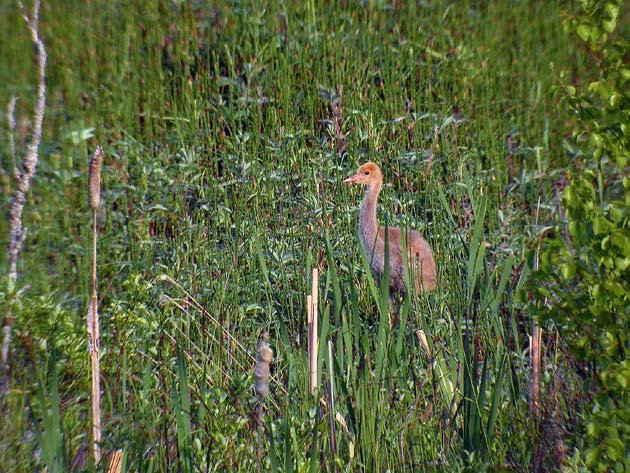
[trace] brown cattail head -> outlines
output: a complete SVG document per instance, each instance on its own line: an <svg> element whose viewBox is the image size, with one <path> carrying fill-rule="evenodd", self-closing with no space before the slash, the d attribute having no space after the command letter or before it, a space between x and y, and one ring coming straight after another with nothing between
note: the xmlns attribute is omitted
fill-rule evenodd
<svg viewBox="0 0 630 473"><path fill-rule="evenodd" d="M97 146L93 156L90 162L89 177L89 205L92 210L97 210L100 204L100 173L103 156L103 151L101 146Z"/></svg>
<svg viewBox="0 0 630 473"><path fill-rule="evenodd" d="M268 342L269 338L269 334L265 332L262 336L262 339L258 347L258 351L254 373L255 383L255 389L258 396L265 399L269 394L270 366L273 360L273 351L270 347Z"/></svg>

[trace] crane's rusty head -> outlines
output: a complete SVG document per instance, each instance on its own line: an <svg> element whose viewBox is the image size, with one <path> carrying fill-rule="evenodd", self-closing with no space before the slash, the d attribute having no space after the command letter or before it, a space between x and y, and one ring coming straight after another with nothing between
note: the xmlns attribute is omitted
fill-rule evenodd
<svg viewBox="0 0 630 473"><path fill-rule="evenodd" d="M381 184L383 178L382 173L378 165L372 162L368 162L361 165L358 170L357 173L347 178L343 182L345 183L366 185L370 186L374 184Z"/></svg>

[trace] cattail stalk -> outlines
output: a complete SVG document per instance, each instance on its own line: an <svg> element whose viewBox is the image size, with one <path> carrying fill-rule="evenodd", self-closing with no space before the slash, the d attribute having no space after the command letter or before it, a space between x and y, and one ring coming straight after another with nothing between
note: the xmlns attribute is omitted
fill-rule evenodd
<svg viewBox="0 0 630 473"><path fill-rule="evenodd" d="M101 457L100 446L102 429L101 424L100 397L100 362L99 358L100 342L100 337L97 293L97 240L98 236L97 219L97 213L100 203L100 173L103 157L103 150L99 145L95 151L89 166L89 205L92 211L92 293L88 313L88 328L89 349L91 357L92 379L92 426L93 450L95 466L98 466Z"/></svg>
<svg viewBox="0 0 630 473"><path fill-rule="evenodd" d="M531 369L530 392L530 410L535 421L538 421L540 416L540 380L541 356L542 330L538 323L534 322L533 324L532 335L529 339L530 345Z"/></svg>
<svg viewBox="0 0 630 473"><path fill-rule="evenodd" d="M537 426L539 421L540 411L539 413L540 399L540 380L541 356L542 330L537 321L533 319L532 326L532 334L529 340L530 344L530 354L531 368L529 388L530 412ZM538 218L541 199L539 195L535 217L536 226L538 223ZM534 270L538 270L538 251L537 249L534 260Z"/></svg>
<svg viewBox="0 0 630 473"><path fill-rule="evenodd" d="M308 336L309 375L309 389L311 394L315 394L318 388L318 348L319 348L318 333L318 268L312 269L312 290L311 295L307 296L307 314Z"/></svg>
<svg viewBox="0 0 630 473"><path fill-rule="evenodd" d="M308 379L309 385L309 392L313 393L313 386L311 374L312 364L311 359L313 338L312 333L313 317L312 308L312 296L310 293L306 298L307 320L307 345L308 367L308 371L309 375Z"/></svg>
<svg viewBox="0 0 630 473"><path fill-rule="evenodd" d="M541 361L542 329L536 320L533 320L532 334L529 339L530 345L530 354L531 368L529 384L529 408L536 433L540 433L541 422L540 421L540 383ZM542 471L543 453L543 449L538 440L533 447L532 464L531 470L534 472ZM538 219L541 202L541 198L539 195L535 217L535 224L538 225ZM534 260L534 271L538 270L538 255L539 249L537 249Z"/></svg>
<svg viewBox="0 0 630 473"><path fill-rule="evenodd" d="M259 400L256 413L256 417L258 430L258 443L257 462L258 472L262 471L263 446L264 422L264 402L269 395L270 389L270 367L273 360L273 351L270 347L268 342L269 338L269 334L265 332L258 347L258 352L254 372L255 386L255 390Z"/></svg>
<svg viewBox="0 0 630 473"><path fill-rule="evenodd" d="M258 347L258 351L254 373L256 394L262 399L266 399L268 397L270 389L270 367L273 360L273 351L269 345L269 334L265 332L262 336L262 339Z"/></svg>

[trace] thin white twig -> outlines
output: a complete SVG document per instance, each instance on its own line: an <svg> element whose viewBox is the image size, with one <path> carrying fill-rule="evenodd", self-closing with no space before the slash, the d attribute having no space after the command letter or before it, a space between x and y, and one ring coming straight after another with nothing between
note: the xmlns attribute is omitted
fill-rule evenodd
<svg viewBox="0 0 630 473"><path fill-rule="evenodd" d="M45 71L47 60L47 56L44 44L37 30L40 1L36 0L33 7L33 11L30 18L26 14L22 1L17 1L28 27L31 32L38 60L38 98L34 108L34 120L32 136L25 157L22 171L18 171L17 188L11 206L9 222L10 228L10 234L8 256L9 279L14 282L17 278L17 260L23 245L24 237L24 231L22 223L22 214L28 192L39 160L38 151L41 142L43 121L46 102L46 80Z"/></svg>
<svg viewBox="0 0 630 473"><path fill-rule="evenodd" d="M14 131L16 126L15 115L15 109L17 101L17 97L13 95L8 105L7 110L9 132L8 136L10 149L12 158L13 168L13 174L15 179L17 179L19 175L17 165L17 155L15 143Z"/></svg>

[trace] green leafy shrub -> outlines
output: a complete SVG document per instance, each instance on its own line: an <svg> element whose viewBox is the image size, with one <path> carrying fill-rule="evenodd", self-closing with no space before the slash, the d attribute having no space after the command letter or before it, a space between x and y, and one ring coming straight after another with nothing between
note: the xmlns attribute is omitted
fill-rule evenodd
<svg viewBox="0 0 630 473"><path fill-rule="evenodd" d="M586 85L571 83L564 72L556 92L571 114L572 139L576 146L572 150L574 166L568 173L568 182L563 192L561 202L566 220L551 239L544 241L540 253L539 268L529 283L534 296L534 311L541 320L554 322L578 359L585 363L586 388L593 396L591 407L584 415L584 443L586 464L592 471L629 471L630 455L625 441L630 435L630 413L627 407L628 388L630 381L630 365L627 359L630 307L630 180L627 174L630 130L630 114L627 107L630 100L630 67L628 63L628 42L622 33L617 40L614 34L621 16L621 1L598 1L587 0L579 2L580 9L564 21L567 31L576 33L586 44L593 63L597 68L598 77Z"/></svg>

